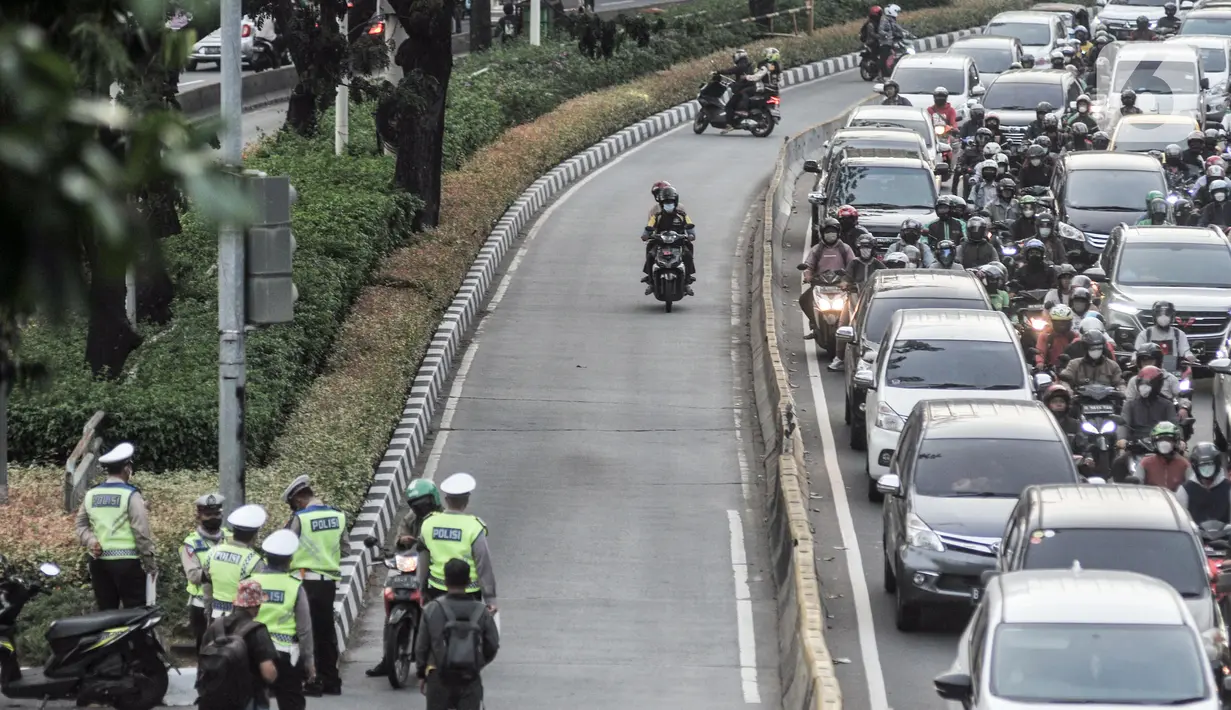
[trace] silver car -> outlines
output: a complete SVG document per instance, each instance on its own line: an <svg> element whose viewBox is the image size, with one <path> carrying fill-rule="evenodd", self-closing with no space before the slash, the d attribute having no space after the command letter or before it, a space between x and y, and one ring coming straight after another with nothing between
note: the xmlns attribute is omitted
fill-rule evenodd
<svg viewBox="0 0 1231 710"><path fill-rule="evenodd" d="M956 657L950 669L933 681L941 698L961 703L967 709L1037 708L1050 710L1066 705L1148 708L1173 708L1180 705L1194 710L1219 710L1219 691L1209 661L1210 657L1191 615L1178 593L1166 582L1135 572L1083 569L1077 564L1071 569L1021 571L996 575L989 583L984 598L959 639Z"/></svg>

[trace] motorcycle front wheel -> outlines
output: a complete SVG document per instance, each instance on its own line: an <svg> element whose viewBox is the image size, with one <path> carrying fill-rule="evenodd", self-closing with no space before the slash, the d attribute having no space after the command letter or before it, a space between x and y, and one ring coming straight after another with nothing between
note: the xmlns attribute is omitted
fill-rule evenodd
<svg viewBox="0 0 1231 710"><path fill-rule="evenodd" d="M704 109L699 109L697 114L694 119L693 128L695 134L702 134L707 128L709 124L704 113Z"/></svg>
<svg viewBox="0 0 1231 710"><path fill-rule="evenodd" d="M395 626L386 626L384 632L384 654L390 665L388 677L391 685L395 690L408 686L413 660L414 628L409 617L405 617Z"/></svg>

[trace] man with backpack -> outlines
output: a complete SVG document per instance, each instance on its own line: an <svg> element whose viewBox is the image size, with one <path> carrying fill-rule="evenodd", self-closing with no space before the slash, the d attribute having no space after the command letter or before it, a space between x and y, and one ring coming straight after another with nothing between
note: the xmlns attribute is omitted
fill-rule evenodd
<svg viewBox="0 0 1231 710"><path fill-rule="evenodd" d="M270 706L268 688L277 681L277 651L265 626L256 620L264 599L264 592L259 582L247 578L240 583L229 613L213 622L205 632L198 658L197 693L199 710L268 710Z"/></svg>
<svg viewBox="0 0 1231 710"><path fill-rule="evenodd" d="M483 689L480 671L495 658L499 647L499 632L492 616L482 601L475 601L467 589L471 582L471 565L462 558L453 558L443 566L447 593L424 606L414 654L421 691L426 697L426 710L480 710L483 706Z"/></svg>

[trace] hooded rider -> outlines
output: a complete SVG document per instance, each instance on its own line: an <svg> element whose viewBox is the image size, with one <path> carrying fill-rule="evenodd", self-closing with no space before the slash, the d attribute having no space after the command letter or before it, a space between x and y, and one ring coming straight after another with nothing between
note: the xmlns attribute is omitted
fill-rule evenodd
<svg viewBox="0 0 1231 710"><path fill-rule="evenodd" d="M1228 193L1231 183L1224 179L1219 179L1211 182L1208 189L1211 201L1202 208L1196 225L1203 227L1216 225L1225 230L1231 223L1231 206L1227 199Z"/></svg>
<svg viewBox="0 0 1231 710"><path fill-rule="evenodd" d="M960 240L965 235L965 228L960 217L965 212L966 204L962 198L952 194L939 196L935 205L936 220L928 226L927 231L932 241L937 242L946 239L953 241Z"/></svg>
<svg viewBox="0 0 1231 710"><path fill-rule="evenodd" d="M1231 525L1231 482L1226 477L1222 454L1212 442L1199 442L1193 446L1187 458L1194 473L1193 478L1186 481L1174 491L1176 498L1188 511L1194 523L1198 525L1212 520Z"/></svg>
<svg viewBox="0 0 1231 710"><path fill-rule="evenodd" d="M921 222L912 218L908 218L901 223L898 240L889 247L888 252L905 252L905 247L913 246L920 250L921 264L923 268L931 268L934 262L934 256L926 241L922 239L923 229Z"/></svg>
<svg viewBox="0 0 1231 710"><path fill-rule="evenodd" d="M1070 129L1074 126L1079 123L1085 124L1090 133L1099 130L1097 123L1090 114L1091 108L1091 100L1089 96L1085 94L1080 94L1076 100L1076 112L1067 118L1066 125Z"/></svg>

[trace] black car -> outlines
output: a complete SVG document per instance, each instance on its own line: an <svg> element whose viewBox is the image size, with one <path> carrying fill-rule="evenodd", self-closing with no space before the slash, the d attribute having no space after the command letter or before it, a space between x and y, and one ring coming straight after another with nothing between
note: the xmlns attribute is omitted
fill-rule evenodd
<svg viewBox="0 0 1231 710"><path fill-rule="evenodd" d="M1083 92L1074 74L1066 70L1036 69L1008 71L998 76L989 87L982 101L988 113L994 113L1000 118L1003 137L1002 149L1008 151L1024 142L1030 123L1036 120L1036 108L1040 102L1046 101L1053 106L1055 115L1062 116L1066 106L1074 101ZM1046 57L1035 57L1039 61L1047 61Z"/></svg>
<svg viewBox="0 0 1231 710"><path fill-rule="evenodd" d="M1165 171L1159 161L1145 154L1096 151L1066 153L1057 163L1051 187L1055 200L1060 232L1071 252L1074 248L1085 250L1080 259L1070 259L1083 266L1094 263L1104 251L1109 233L1121 223L1134 224L1146 215L1146 195L1153 190L1168 193Z"/></svg>
<svg viewBox="0 0 1231 710"><path fill-rule="evenodd" d="M928 225L935 217L934 207L939 191L934 175L939 168L933 169L925 160L901 150L861 150L852 148L843 150L840 155L829 162L833 167L824 174L815 191L808 198L822 214L834 214L842 205L851 205L859 210L861 224L876 238L879 252L883 257L886 248L895 241L902 221L912 217Z"/></svg>
<svg viewBox="0 0 1231 710"><path fill-rule="evenodd" d="M1137 333L1152 324L1152 304L1160 300L1171 301L1177 310L1175 325L1186 333L1191 347L1203 342L1205 353L1200 357L1207 362L1227 339L1231 326L1231 244L1217 227L1124 226L1113 229L1098 265L1084 272L1098 283L1102 296L1100 306L1108 331L1115 339L1117 357L1126 360L1132 357Z"/></svg>
<svg viewBox="0 0 1231 710"><path fill-rule="evenodd" d="M838 346L844 353L846 393L845 400L845 419L850 428L850 446L858 451L866 448L865 418L862 413L867 391L854 384L854 375L860 368L871 368L892 317L897 311L908 308L957 308L973 310L993 310L985 290L976 277L968 271L923 269L895 270L878 270L861 289L857 299L851 302L851 325L839 328L837 332Z"/></svg>
<svg viewBox="0 0 1231 710"><path fill-rule="evenodd" d="M1063 431L1046 406L1036 400L966 399L958 400L925 400L916 404L906 422L888 472L876 484L885 495L883 511L884 590L896 598L896 625L900 631L917 629L923 607L966 606L979 600L984 572L994 570L1003 531L1022 491L1031 485L1081 482Z"/></svg>

